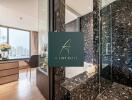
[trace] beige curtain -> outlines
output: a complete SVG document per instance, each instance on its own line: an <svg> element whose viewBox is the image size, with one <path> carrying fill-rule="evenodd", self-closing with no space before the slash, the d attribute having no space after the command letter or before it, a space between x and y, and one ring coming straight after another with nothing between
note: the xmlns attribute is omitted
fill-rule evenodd
<svg viewBox="0 0 132 100"><path fill-rule="evenodd" d="M38 53L38 32L34 31L32 31L31 34L31 55L37 55Z"/></svg>

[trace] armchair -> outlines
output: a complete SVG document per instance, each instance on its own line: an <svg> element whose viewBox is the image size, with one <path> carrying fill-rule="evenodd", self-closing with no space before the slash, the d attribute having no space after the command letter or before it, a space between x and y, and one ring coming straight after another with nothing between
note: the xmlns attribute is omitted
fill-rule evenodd
<svg viewBox="0 0 132 100"><path fill-rule="evenodd" d="M24 61L28 64L28 68L30 69L30 80L31 78L31 68L34 68L39 66L39 55L32 55L30 59L28 61L26 60Z"/></svg>

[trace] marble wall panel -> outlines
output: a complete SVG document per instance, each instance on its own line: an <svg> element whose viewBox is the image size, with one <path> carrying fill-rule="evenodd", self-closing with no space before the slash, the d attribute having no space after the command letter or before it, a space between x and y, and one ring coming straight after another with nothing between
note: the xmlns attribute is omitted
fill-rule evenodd
<svg viewBox="0 0 132 100"><path fill-rule="evenodd" d="M113 69L113 80L120 83L132 86L130 83L132 82L132 72L131 67L132 69L131 63L132 57L131 55L132 49L130 45L131 44L132 30L132 1L130 0L118 0L110 5L112 5L112 47L113 55L112 53Z"/></svg>
<svg viewBox="0 0 132 100"><path fill-rule="evenodd" d="M93 13L88 13L90 14L85 15L80 18L80 30L83 34L84 32L84 61L88 63L93 63Z"/></svg>
<svg viewBox="0 0 132 100"><path fill-rule="evenodd" d="M65 30L65 0L53 0L54 4L53 12L54 18L53 16L54 26L53 24L54 28L53 29L55 30L53 31L60 32L64 32ZM61 100L63 96L63 92L61 88L60 84L64 82L65 76L65 68L53 68L53 83L54 81L53 86L54 84L53 88L54 87L53 91L54 89L53 96L54 94L53 99L56 100Z"/></svg>
<svg viewBox="0 0 132 100"><path fill-rule="evenodd" d="M99 9L99 4L100 0L93 0L93 63L97 65L99 64L99 20L100 16Z"/></svg>

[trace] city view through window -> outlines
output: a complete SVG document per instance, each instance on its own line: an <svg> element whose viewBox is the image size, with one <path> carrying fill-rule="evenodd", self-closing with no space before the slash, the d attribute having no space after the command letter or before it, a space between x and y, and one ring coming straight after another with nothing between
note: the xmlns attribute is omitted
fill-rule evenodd
<svg viewBox="0 0 132 100"><path fill-rule="evenodd" d="M11 28L1 27L0 28L0 43L9 43L7 44L11 45L11 49L9 51L9 59L16 59L29 58L30 56L30 32L28 31L20 30Z"/></svg>

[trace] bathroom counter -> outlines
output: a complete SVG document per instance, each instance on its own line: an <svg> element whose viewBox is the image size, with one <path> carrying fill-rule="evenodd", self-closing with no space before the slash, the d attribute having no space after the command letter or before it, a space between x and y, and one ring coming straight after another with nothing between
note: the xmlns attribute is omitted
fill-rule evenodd
<svg viewBox="0 0 132 100"><path fill-rule="evenodd" d="M96 74L92 73L94 74L89 74L86 72L84 72L76 76L69 79L66 79L64 83L61 84L63 91L64 95L65 93L64 97L65 96L71 100L95 100L97 97L99 93L99 83L98 76L97 72ZM102 86L100 87L100 91L104 91L107 87L111 86L111 82L110 81L105 79L101 77L100 80Z"/></svg>
<svg viewBox="0 0 132 100"><path fill-rule="evenodd" d="M132 87L130 87L120 84L114 82L111 87L108 88L98 96L96 100L132 100Z"/></svg>
<svg viewBox="0 0 132 100"><path fill-rule="evenodd" d="M88 79L91 75L86 72L83 72L83 73L76 76L72 78L65 80L65 82L61 84L61 86L69 91L71 91L77 88L79 85L84 84L85 84Z"/></svg>

